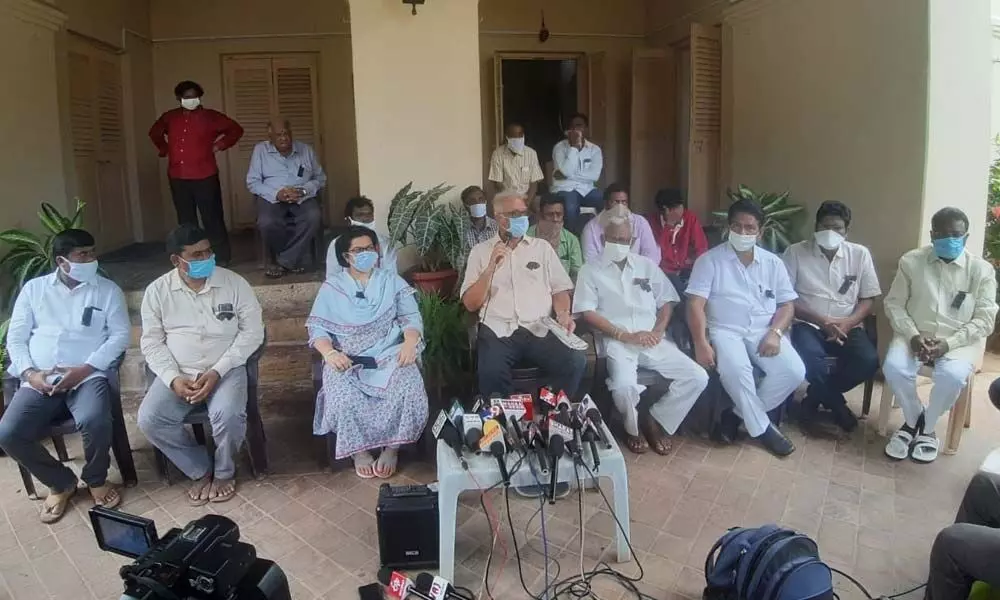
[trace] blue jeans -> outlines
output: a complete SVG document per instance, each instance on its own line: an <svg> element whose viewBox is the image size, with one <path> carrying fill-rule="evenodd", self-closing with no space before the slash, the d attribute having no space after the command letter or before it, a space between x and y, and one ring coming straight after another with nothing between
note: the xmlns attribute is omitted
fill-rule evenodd
<svg viewBox="0 0 1000 600"><path fill-rule="evenodd" d="M807 396L803 403L806 407L815 409L820 404L829 409L847 403L843 394L870 379L878 369L878 356L877 351L863 328L853 328L842 345L826 342L824 333L804 323L794 323L791 333L792 343L806 367L807 379L810 385ZM828 356L837 358L836 370L831 373L826 359Z"/></svg>
<svg viewBox="0 0 1000 600"><path fill-rule="evenodd" d="M585 197L576 191L565 191L557 192L560 197L564 200L565 206L565 222L568 228L575 233L579 233L583 225L579 223L580 207L585 206L594 208L599 211L603 208L604 204L603 194L600 189L594 188Z"/></svg>

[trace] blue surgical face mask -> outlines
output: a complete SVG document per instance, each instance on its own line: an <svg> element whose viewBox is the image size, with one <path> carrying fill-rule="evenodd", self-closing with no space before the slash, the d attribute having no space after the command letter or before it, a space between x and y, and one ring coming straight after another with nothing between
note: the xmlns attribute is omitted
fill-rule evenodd
<svg viewBox="0 0 1000 600"><path fill-rule="evenodd" d="M953 260L959 257L965 249L966 241L966 236L960 237L950 237L940 238L933 240L933 247L935 252L938 257L944 260Z"/></svg>
<svg viewBox="0 0 1000 600"><path fill-rule="evenodd" d="M379 257L378 253L372 250L366 250L353 255L352 265L356 271L366 273L372 270L375 266Z"/></svg>
<svg viewBox="0 0 1000 600"><path fill-rule="evenodd" d="M188 265L188 269L187 273L190 278L195 279L207 279L212 275L216 266L216 259L214 254L207 259L192 261L187 261L180 259Z"/></svg>
<svg viewBox="0 0 1000 600"><path fill-rule="evenodd" d="M523 238L529 227L529 219L527 215L523 216L509 217L508 232L512 238Z"/></svg>

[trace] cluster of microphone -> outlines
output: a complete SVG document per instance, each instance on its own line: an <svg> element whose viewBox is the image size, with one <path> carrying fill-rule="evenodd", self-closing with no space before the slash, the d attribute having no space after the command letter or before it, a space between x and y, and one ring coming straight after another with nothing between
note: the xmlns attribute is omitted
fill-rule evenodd
<svg viewBox="0 0 1000 600"><path fill-rule="evenodd" d="M550 502L554 503L559 461L565 456L580 463L584 462L584 447L589 447L594 473L600 466L598 442L611 449L605 430L601 413L588 394L580 403L572 404L562 390L557 393L543 387L539 393L537 407L532 394L518 394L505 398L495 393L487 402L480 396L476 397L470 410L466 412L458 400L454 398L449 409L441 411L433 427L434 437L443 441L452 449L464 468L468 468L465 452L495 457L504 486L510 486L510 474L507 467L507 453L515 452L527 460L536 460L539 472L550 476L547 494Z"/></svg>
<svg viewBox="0 0 1000 600"><path fill-rule="evenodd" d="M446 579L423 572L418 575L415 580L411 580L404 574L397 571L393 571L383 567L378 571L377 578L380 583L385 586L390 597L400 600L410 597L415 597L424 600L470 600L456 592L455 588Z"/></svg>

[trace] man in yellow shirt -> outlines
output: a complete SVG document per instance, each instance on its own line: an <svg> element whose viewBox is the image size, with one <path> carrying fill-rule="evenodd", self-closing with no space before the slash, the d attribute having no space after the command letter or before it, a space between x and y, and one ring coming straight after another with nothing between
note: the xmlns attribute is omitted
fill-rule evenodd
<svg viewBox="0 0 1000 600"><path fill-rule="evenodd" d="M932 245L909 251L900 259L898 270L884 304L894 335L883 365L883 373L903 411L905 423L889 440L884 452L891 458L901 460L909 456L919 462L931 462L938 457L939 441L934 433L940 417L952 408L972 372L981 361L987 336L993 331L998 309L996 299L997 287L994 268L981 257L971 255L965 247L968 236L969 219L960 209L949 207L934 213L931 233ZM921 364L933 365L933 387L927 407L923 406L917 394L916 377Z"/></svg>

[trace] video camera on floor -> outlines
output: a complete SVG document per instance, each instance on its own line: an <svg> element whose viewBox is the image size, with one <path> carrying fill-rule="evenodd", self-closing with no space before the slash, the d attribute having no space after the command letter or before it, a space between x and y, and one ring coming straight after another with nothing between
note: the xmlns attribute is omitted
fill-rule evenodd
<svg viewBox="0 0 1000 600"><path fill-rule="evenodd" d="M257 558L254 545L241 542L237 523L222 516L210 514L190 522L183 529L173 528L160 540L153 520L95 506L89 512L98 545L101 549L134 559L134 563L122 567L119 572L126 586L121 600L291 600L289 586L284 572L273 561Z"/></svg>

